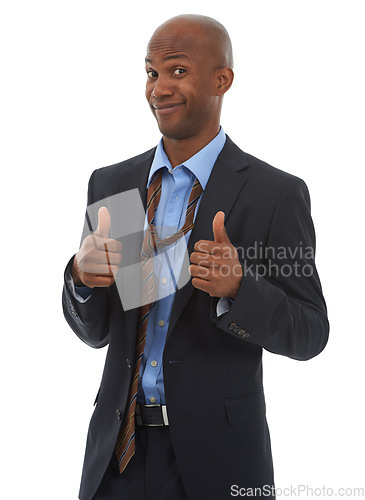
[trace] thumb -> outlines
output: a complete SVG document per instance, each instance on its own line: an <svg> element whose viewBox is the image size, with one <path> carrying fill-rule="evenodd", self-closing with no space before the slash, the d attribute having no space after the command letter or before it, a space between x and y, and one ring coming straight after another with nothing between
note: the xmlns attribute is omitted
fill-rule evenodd
<svg viewBox="0 0 365 500"><path fill-rule="evenodd" d="M220 211L218 212L217 212L214 218L212 223L213 229L214 241L218 243L230 243L230 241L225 229L224 222L225 216L224 212Z"/></svg>
<svg viewBox="0 0 365 500"><path fill-rule="evenodd" d="M109 238L109 232L111 224L111 220L110 215L108 209L104 206L99 209L98 214L98 226L95 232L96 235L102 238Z"/></svg>

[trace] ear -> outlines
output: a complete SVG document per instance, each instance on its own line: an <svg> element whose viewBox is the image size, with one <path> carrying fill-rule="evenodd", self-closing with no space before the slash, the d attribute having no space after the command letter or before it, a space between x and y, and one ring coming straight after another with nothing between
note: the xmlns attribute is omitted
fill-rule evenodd
<svg viewBox="0 0 365 500"><path fill-rule="evenodd" d="M228 67L224 67L216 70L217 85L216 90L216 95L219 96L223 95L231 86L234 78L234 74L232 68Z"/></svg>

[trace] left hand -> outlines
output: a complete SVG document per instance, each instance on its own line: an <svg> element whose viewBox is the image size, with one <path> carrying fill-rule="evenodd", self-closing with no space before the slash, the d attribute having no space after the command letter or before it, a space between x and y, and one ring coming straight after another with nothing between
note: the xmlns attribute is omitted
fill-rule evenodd
<svg viewBox="0 0 365 500"><path fill-rule="evenodd" d="M229 240L224 224L225 215L223 211L218 211L213 220L213 229L214 241L204 240L199 240L194 246L194 250L190 257L191 264L189 267L189 273L193 276L192 283L194 287L208 293L213 297L228 297L235 298L241 283L243 275L243 271L238 257L238 253L236 249Z"/></svg>

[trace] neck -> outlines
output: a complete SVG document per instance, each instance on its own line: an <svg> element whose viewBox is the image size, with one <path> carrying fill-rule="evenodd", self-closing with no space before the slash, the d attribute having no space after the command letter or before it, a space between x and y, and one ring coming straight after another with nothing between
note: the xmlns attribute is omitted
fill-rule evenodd
<svg viewBox="0 0 365 500"><path fill-rule="evenodd" d="M173 168L183 163L194 155L212 141L218 134L220 129L220 124L213 130L205 131L198 135L184 139L173 139L163 136L163 142L164 150Z"/></svg>

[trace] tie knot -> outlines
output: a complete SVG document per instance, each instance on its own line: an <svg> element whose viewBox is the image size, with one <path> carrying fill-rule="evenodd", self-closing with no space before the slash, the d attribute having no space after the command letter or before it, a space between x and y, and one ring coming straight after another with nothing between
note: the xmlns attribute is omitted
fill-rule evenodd
<svg viewBox="0 0 365 500"><path fill-rule="evenodd" d="M142 252L142 258L147 258L151 257L158 247L171 245L194 227L194 218L196 207L203 190L199 180L196 178L193 184L190 194L186 210L184 226L175 233L165 238L161 238L158 236L155 224L155 214L160 200L162 188L162 168L153 175L147 194L147 214L149 226L146 231L143 243Z"/></svg>

